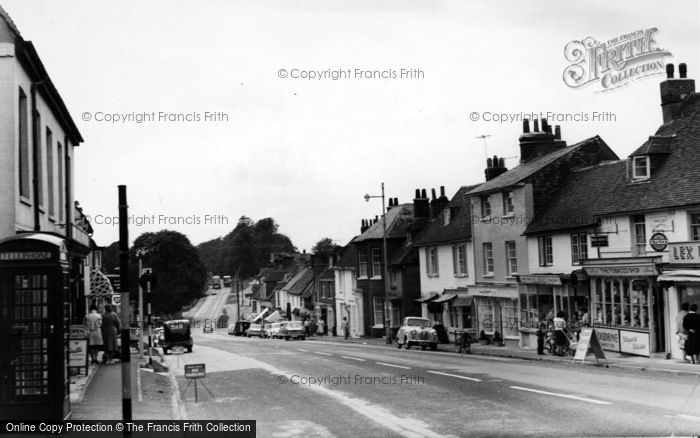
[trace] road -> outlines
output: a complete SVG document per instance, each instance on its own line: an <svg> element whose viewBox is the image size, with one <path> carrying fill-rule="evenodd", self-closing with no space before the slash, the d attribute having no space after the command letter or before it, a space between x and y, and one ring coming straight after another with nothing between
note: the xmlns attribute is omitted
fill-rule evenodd
<svg viewBox="0 0 700 438"><path fill-rule="evenodd" d="M629 371L568 364L532 362L513 359L416 350L405 351L387 347L311 340L295 341L251 339L229 336L223 331L205 335L196 330L194 353L170 356L166 358L181 392L188 384L183 375L185 363L206 363L207 377L199 387L197 403L191 386L178 406L182 419L256 419L258 426L258 436L287 437L379 436L384 437L505 436L569 436L690 435L700 431L700 393L698 377L655 374L653 379L643 374Z"/></svg>
<svg viewBox="0 0 700 438"><path fill-rule="evenodd" d="M188 312L183 312L183 317L192 319L196 322L196 326L201 327L206 319L207 320L215 321L219 317L227 302L231 289L230 287L224 287L226 288L216 289L209 288L205 297L201 299L193 309Z"/></svg>

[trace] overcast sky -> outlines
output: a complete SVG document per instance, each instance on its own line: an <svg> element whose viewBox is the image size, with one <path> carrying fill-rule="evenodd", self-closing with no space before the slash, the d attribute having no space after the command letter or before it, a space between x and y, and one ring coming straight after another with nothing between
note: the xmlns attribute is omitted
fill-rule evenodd
<svg viewBox="0 0 700 438"><path fill-rule="evenodd" d="M573 89L563 82L563 71L571 64L563 54L567 43L589 37L603 42L642 29L656 28L655 45L672 53L663 62L688 63L689 77L700 77L700 28L697 2L628 1L481 1L154 1L142 2L5 0L1 2L26 40L32 41L85 139L76 154L75 197L93 219L95 241L104 246L118 239L118 227L105 223L117 213L117 184L127 184L130 215L169 220L189 220L193 225L143 224L130 227L131 241L143 232L170 228L186 234L194 244L228 234L242 214L257 220L272 216L299 249L309 250L320 238L329 237L342 245L358 234L361 220L381 213L381 200L364 201L363 194L379 195L382 180L389 196L410 203L416 189L445 187L450 198L460 186L483 182L485 162L484 141L475 137L487 134L488 155L517 157L522 121L501 123L483 120L493 113L549 112L587 115L589 121L549 122L562 125L563 139L572 144L598 134L623 158L637 147L661 124L658 84L666 75L650 76L613 91L602 92L598 84ZM349 70L351 74L337 80L292 78L306 71ZM200 119L180 122L158 120L160 112ZM359 78L356 71L385 71L386 78ZM110 114L131 114L132 121L107 122ZM138 114L155 112L156 120L135 122ZM204 121L206 112L226 114L217 121ZM413 78L401 78L401 69L418 69ZM204 224L206 216L219 217L218 224ZM594 112L611 115L591 121ZM517 158L509 158L508 167L516 166Z"/></svg>

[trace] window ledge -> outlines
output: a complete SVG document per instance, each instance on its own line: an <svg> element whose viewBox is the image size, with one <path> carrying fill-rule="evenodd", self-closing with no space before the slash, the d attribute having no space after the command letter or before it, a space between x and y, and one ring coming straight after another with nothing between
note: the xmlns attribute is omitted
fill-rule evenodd
<svg viewBox="0 0 700 438"><path fill-rule="evenodd" d="M514 218L515 216L515 214L513 213L509 213L500 217L502 218L500 219L507 219Z"/></svg>
<svg viewBox="0 0 700 438"><path fill-rule="evenodd" d="M28 206L32 206L32 203L30 199L25 197L21 195L20 196L20 203L24 204Z"/></svg>
<svg viewBox="0 0 700 438"><path fill-rule="evenodd" d="M380 280L383 278L380 276L373 276L369 279L372 280Z"/></svg>
<svg viewBox="0 0 700 438"><path fill-rule="evenodd" d="M506 276L503 278L510 280L515 280L517 275L520 275L517 273L513 273L511 274Z"/></svg>
<svg viewBox="0 0 700 438"><path fill-rule="evenodd" d="M469 276L469 274L455 274L454 276L457 278L468 278Z"/></svg>
<svg viewBox="0 0 700 438"><path fill-rule="evenodd" d="M361 276L357 277L357 280L366 280L369 278L366 276Z"/></svg>
<svg viewBox="0 0 700 438"><path fill-rule="evenodd" d="M483 222L491 222L492 219L490 215L489 216L485 216L480 219L482 223Z"/></svg>
<svg viewBox="0 0 700 438"><path fill-rule="evenodd" d="M486 278L494 278L494 274L492 273L488 274L485 274L481 277Z"/></svg>
<svg viewBox="0 0 700 438"><path fill-rule="evenodd" d="M439 276L439 274L427 274L427 277L432 278L440 277Z"/></svg>

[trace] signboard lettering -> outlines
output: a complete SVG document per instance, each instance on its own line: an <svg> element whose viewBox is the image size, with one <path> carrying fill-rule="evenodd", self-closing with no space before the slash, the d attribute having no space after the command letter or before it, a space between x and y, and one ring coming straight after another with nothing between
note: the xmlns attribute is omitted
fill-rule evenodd
<svg viewBox="0 0 700 438"><path fill-rule="evenodd" d="M583 328L580 333L579 340L573 361L578 360L584 361L587 355L591 352L595 355L596 359L606 360L603 350L597 338L596 330L589 328Z"/></svg>
<svg viewBox="0 0 700 438"><path fill-rule="evenodd" d="M644 275L652 276L657 275L656 268L652 265L621 265L619 266L589 266L585 267L586 273L590 276L646 276Z"/></svg>
<svg viewBox="0 0 700 438"><path fill-rule="evenodd" d="M696 264L700 263L700 246L695 242L678 242L678 243L669 243L669 258L671 263L682 264Z"/></svg>
<svg viewBox="0 0 700 438"><path fill-rule="evenodd" d="M650 239L650 245L655 251L659 252L664 251L667 247L668 241L667 237L663 233L657 232L652 235Z"/></svg>
<svg viewBox="0 0 700 438"><path fill-rule="evenodd" d="M520 278L521 283L528 284L554 285L562 285L561 280L559 276L549 276L527 275L521 275Z"/></svg>
<svg viewBox="0 0 700 438"><path fill-rule="evenodd" d="M606 235L591 235L591 246L594 247L608 247L608 236Z"/></svg>
<svg viewBox="0 0 700 438"><path fill-rule="evenodd" d="M87 359L88 339L69 339L69 366L78 368L87 367Z"/></svg>
<svg viewBox="0 0 700 438"><path fill-rule="evenodd" d="M13 252L4 252L0 253L0 260L5 261L42 260L48 260L52 258L51 252L47 251L17 251Z"/></svg>
<svg viewBox="0 0 700 438"><path fill-rule="evenodd" d="M620 330L620 351L626 353L650 357L649 342L650 338L649 333L635 332L623 330Z"/></svg>
<svg viewBox="0 0 700 438"><path fill-rule="evenodd" d="M203 362L198 364L185 364L185 379L197 379L206 377L205 365Z"/></svg>
<svg viewBox="0 0 700 438"><path fill-rule="evenodd" d="M618 352L620 351L619 332L617 329L609 329L595 327L596 335L599 343L604 350Z"/></svg>

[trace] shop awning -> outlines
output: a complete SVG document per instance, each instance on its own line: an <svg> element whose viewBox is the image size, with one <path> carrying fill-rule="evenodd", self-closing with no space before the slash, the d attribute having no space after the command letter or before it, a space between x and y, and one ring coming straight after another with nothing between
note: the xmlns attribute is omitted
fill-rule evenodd
<svg viewBox="0 0 700 438"><path fill-rule="evenodd" d="M676 271L669 271L665 272L657 278L657 281L680 282L700 282L700 271L690 270L678 270Z"/></svg>
<svg viewBox="0 0 700 438"><path fill-rule="evenodd" d="M433 300L433 302L438 303L442 303L447 302L451 300L456 298L458 296L455 294L444 294Z"/></svg>
<svg viewBox="0 0 700 438"><path fill-rule="evenodd" d="M429 296L420 298L415 300L416 302L420 303L424 303L429 302L433 300L440 295L439 294L438 292L431 292Z"/></svg>
<svg viewBox="0 0 700 438"><path fill-rule="evenodd" d="M473 302L473 297L471 296L458 296L454 302L452 304L453 307L460 307L471 306Z"/></svg>

